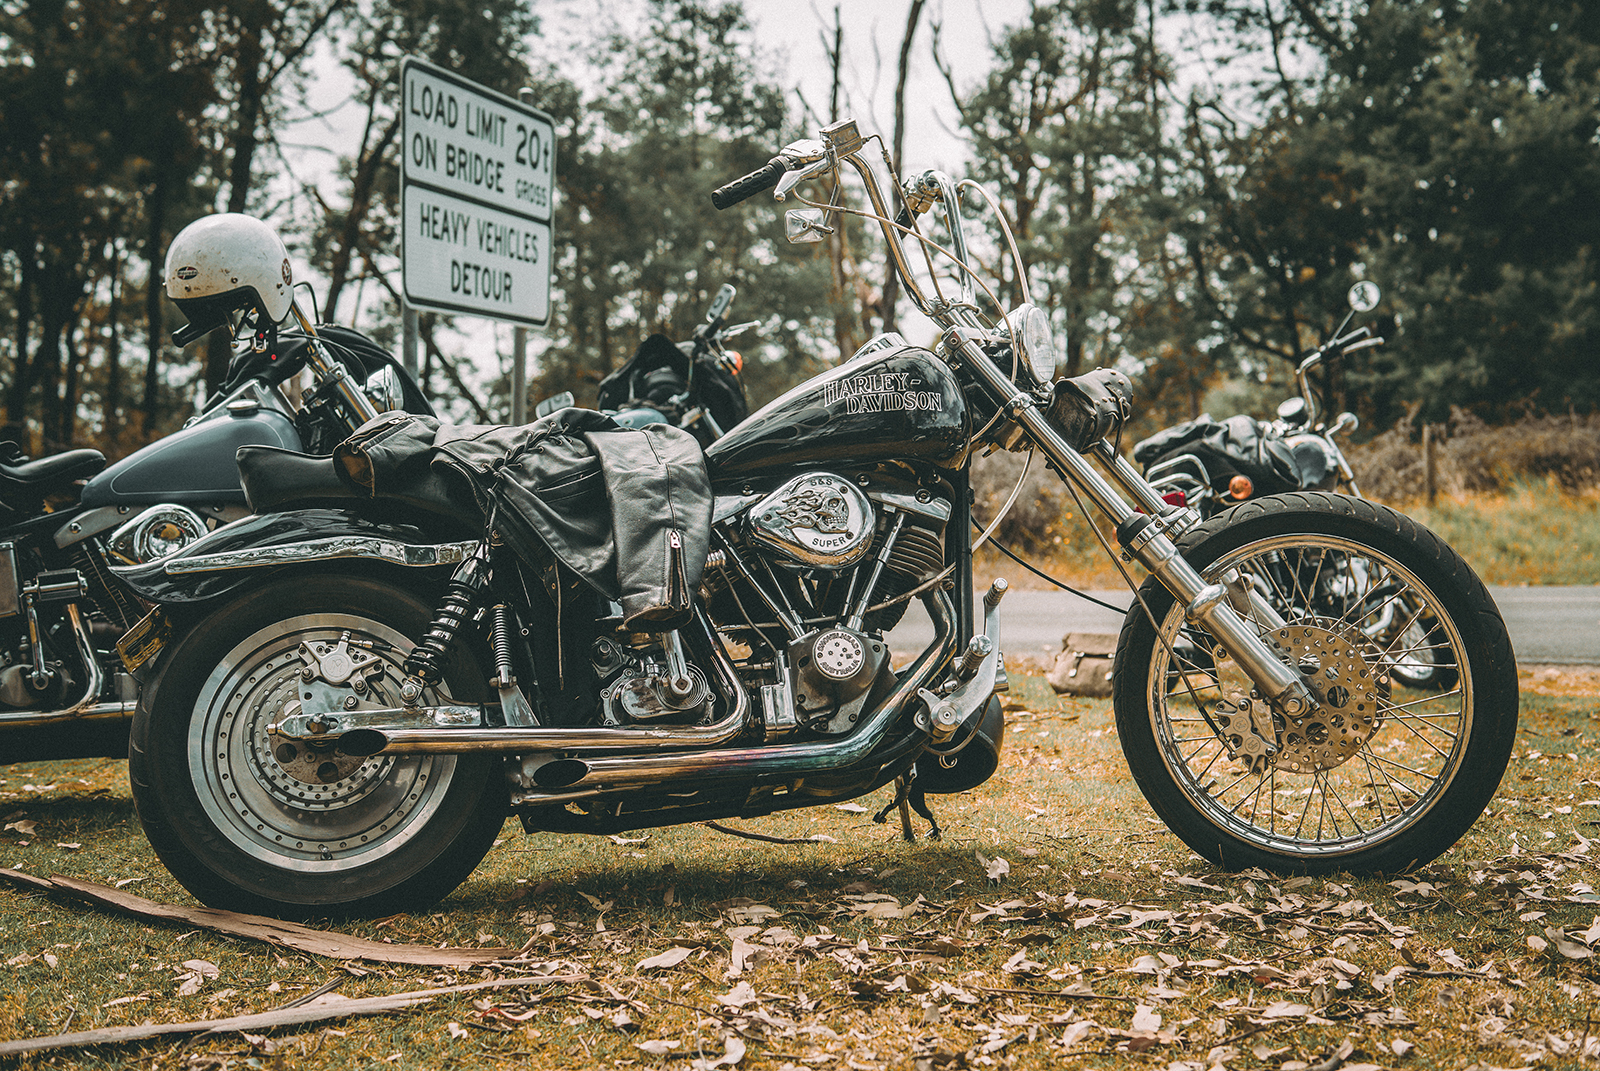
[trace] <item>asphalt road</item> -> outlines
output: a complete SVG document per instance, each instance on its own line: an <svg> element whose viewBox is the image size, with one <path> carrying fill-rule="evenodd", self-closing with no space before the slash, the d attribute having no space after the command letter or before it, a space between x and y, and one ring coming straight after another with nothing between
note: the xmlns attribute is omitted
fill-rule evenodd
<svg viewBox="0 0 1600 1071"><path fill-rule="evenodd" d="M1600 665L1600 586L1579 587L1498 587L1489 589L1506 622L1520 664ZM1118 632L1121 626L1123 612L1104 609L1061 591L1010 591L1002 604L1002 646L1007 652L1050 655L1059 650L1067 632ZM932 628L919 605L914 604L903 622L889 634L892 648L902 652L916 651L931 642ZM1127 591L1089 593L1116 606L1126 607L1132 598Z"/></svg>

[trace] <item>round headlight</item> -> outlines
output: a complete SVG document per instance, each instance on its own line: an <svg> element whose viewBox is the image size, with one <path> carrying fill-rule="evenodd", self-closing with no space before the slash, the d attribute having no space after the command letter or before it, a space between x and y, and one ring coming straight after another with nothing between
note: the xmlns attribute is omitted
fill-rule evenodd
<svg viewBox="0 0 1600 1071"><path fill-rule="evenodd" d="M1037 382L1047 385L1053 381L1060 357L1046 313L1036 305L1024 304L1007 314L1006 320L1022 350L1023 360Z"/></svg>

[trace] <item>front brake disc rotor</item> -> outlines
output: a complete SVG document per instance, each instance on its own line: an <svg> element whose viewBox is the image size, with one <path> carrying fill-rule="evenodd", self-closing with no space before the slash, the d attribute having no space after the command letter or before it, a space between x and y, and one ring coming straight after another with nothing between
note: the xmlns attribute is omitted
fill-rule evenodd
<svg viewBox="0 0 1600 1071"><path fill-rule="evenodd" d="M1345 636L1335 622L1314 619L1277 628L1268 635L1276 647L1295 664L1315 697L1315 706L1301 716L1282 719L1281 747L1275 766L1301 774L1335 768L1353 757L1381 724L1380 709L1390 700L1391 684L1388 670L1378 661L1369 661L1362 653L1367 641L1363 635L1358 643Z"/></svg>

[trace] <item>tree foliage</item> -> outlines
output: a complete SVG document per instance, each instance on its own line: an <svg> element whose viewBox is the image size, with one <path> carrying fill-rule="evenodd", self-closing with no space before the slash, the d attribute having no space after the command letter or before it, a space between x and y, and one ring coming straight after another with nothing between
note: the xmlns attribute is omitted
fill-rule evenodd
<svg viewBox="0 0 1600 1071"><path fill-rule="evenodd" d="M593 384L628 358L651 331L687 339L721 284L732 282L742 292L732 315L767 323L758 353L747 364L746 384L757 398L769 396L833 358L825 343L828 267L806 247L791 247L779 240L778 214L760 200L719 214L710 204L711 190L764 164L791 136L782 93L762 72L742 4L701 0L652 0L642 32L618 30L605 36L589 59L596 87L563 119L555 227L562 240L554 271L560 290L541 363L538 387L545 393L572 388L581 400L593 397Z"/></svg>
<svg viewBox="0 0 1600 1071"><path fill-rule="evenodd" d="M1357 277L1374 278L1387 292L1389 346L1355 355L1331 385L1336 396L1386 426L1409 406L1436 420L1458 405L1503 418L1523 409L1593 408L1600 399L1600 321L1596 317L1596 240L1600 219L1600 10L1576 0L1505 4L1481 0L1376 0L1360 6L1299 0L1276 22L1269 2L1210 5L1236 31L1283 46L1293 36L1317 58L1308 76L1268 78L1261 85L1258 117L1246 122L1215 99L1192 102L1188 131L1204 186L1209 227L1192 245L1196 268L1218 319L1234 345L1295 360L1339 319L1345 287Z"/></svg>

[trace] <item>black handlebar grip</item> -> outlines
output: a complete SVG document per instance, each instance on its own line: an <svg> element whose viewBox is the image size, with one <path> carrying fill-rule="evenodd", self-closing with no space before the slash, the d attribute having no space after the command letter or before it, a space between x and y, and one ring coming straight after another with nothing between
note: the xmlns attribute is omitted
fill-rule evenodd
<svg viewBox="0 0 1600 1071"><path fill-rule="evenodd" d="M787 168L782 157L775 157L762 168L724 185L713 192L712 203L716 209L723 210L767 189L774 188Z"/></svg>

